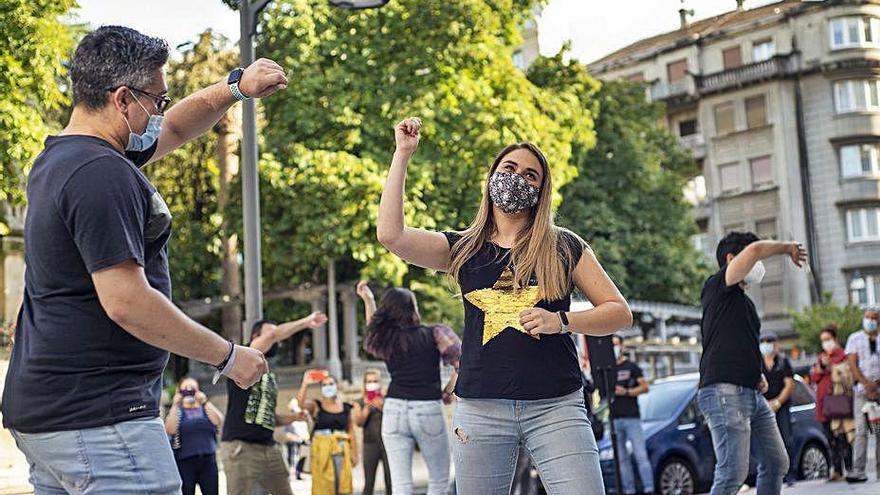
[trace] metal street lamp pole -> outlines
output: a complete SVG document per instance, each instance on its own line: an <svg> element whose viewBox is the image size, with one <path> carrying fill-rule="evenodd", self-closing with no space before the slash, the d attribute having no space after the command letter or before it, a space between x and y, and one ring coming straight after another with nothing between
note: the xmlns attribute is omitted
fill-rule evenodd
<svg viewBox="0 0 880 495"><path fill-rule="evenodd" d="M262 308L260 219L258 158L257 133L255 115L255 103L252 98L242 102L242 127L241 160L243 202L245 319L242 334L245 343L250 339L250 328L252 324L263 317ZM240 22L240 67L245 68L254 62L255 54L254 37L260 12L266 7L271 0L239 0ZM337 7L349 9L366 9L380 7L390 0L329 0L331 4Z"/></svg>

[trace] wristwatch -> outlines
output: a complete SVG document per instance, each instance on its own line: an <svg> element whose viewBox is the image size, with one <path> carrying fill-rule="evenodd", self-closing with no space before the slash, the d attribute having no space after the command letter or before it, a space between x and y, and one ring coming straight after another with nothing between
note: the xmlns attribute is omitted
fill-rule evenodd
<svg viewBox="0 0 880 495"><path fill-rule="evenodd" d="M244 71L244 69L240 68L236 68L230 72L229 77L228 75L227 83L231 92L236 99L240 101L244 101L251 98L243 93L242 93L238 85L240 81Z"/></svg>
<svg viewBox="0 0 880 495"><path fill-rule="evenodd" d="M561 327L560 334L570 334L571 330L569 328L569 321L567 316L566 311L559 311L558 313L561 323Z"/></svg>

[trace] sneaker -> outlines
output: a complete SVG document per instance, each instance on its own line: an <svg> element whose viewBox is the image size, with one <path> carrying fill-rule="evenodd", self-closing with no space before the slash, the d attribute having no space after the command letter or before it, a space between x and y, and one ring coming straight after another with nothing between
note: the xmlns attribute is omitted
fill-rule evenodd
<svg viewBox="0 0 880 495"><path fill-rule="evenodd" d="M864 483L868 481L867 477L863 475L863 476L858 477L848 476L846 478L847 483L854 484L860 483Z"/></svg>

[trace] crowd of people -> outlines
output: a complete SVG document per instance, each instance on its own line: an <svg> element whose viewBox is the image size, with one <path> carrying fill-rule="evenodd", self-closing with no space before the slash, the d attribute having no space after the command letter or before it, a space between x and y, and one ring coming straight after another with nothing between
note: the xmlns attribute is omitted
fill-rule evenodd
<svg viewBox="0 0 880 495"><path fill-rule="evenodd" d="M218 492L218 453L230 495L249 495L256 485L276 495L291 494L291 479L309 471L314 495L352 494L354 469L363 460L368 492L373 490L380 461L392 493L413 494L412 460L417 447L429 468L429 495L446 493L453 464L458 494L509 494L520 456L527 454L550 493L602 495L604 489L597 445L584 392L584 378L573 333L604 337L633 325L631 309L589 245L575 233L554 224L552 167L540 148L530 143L509 144L490 162L473 222L461 231L432 231L407 226L404 197L407 168L421 140L422 121L412 116L394 126L396 147L380 202L376 230L378 242L406 263L446 273L460 292L465 315L461 336L446 325L422 323L415 294L405 288L388 288L378 305L366 282L356 288L365 305L365 351L384 362L391 380L385 393L380 372L365 373L361 399L347 402L337 377L319 369L308 370L287 410L278 408L279 384L271 365L280 343L300 331L321 329L328 317L318 312L291 322L257 321L242 344L227 340L184 315L172 302L167 245L172 230L168 206L140 169L207 131L236 101L270 96L288 86L284 69L264 58L171 106L164 74L169 46L163 41L120 26L104 26L83 36L70 63L74 107L66 129L47 140L29 175L25 288L2 404L3 422L28 460L36 493L190 494ZM761 284L764 258L786 255L799 268L807 257L799 243L761 240L751 233L733 232L721 239L716 252L719 270L706 280L701 296L703 319L698 403L711 431L716 461L712 495L736 494L747 475L750 449L758 457L758 494L774 495L792 475L789 404L794 384L791 366L780 354L776 335L761 332L760 316L745 289ZM835 472L853 482L865 481L869 425L862 411L876 407L880 376L876 312L869 311L842 351L835 327L824 328L821 354L811 375L818 389L818 414L833 446ZM640 368L626 358L622 339L614 338L617 367L612 413L617 421L621 453L633 457L645 491L652 492L654 477L646 452L637 397L650 389ZM214 381L226 376L227 408L222 414L189 377L181 381L165 420L160 419L161 375L171 352L215 367ZM588 310L571 311L572 292L578 289L591 304ZM635 493L634 472L622 468L624 495ZM450 432L442 406L455 400ZM441 366L452 367L451 379L443 384Z"/></svg>

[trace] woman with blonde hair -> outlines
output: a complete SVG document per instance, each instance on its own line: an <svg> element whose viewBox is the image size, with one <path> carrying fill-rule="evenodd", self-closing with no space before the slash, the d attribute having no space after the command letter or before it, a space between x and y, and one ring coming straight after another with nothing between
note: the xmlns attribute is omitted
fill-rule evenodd
<svg viewBox="0 0 880 495"><path fill-rule="evenodd" d="M395 128L396 149L381 200L377 229L378 241L408 263L445 272L459 285L464 301L465 325L456 394L460 399L453 419L456 484L459 493L487 495L509 493L521 443L534 462L549 493L565 495L604 493L597 446L583 401L582 380L576 348L570 332L604 336L633 324L628 305L587 244L574 233L554 225L551 210L552 185L550 164L537 146L529 143L513 144L500 151L489 169L480 205L473 223L462 232L435 232L409 227L405 223L403 204L406 168L419 142L421 121L412 117L399 123ZM573 288L579 288L594 306L591 310L569 311Z"/></svg>
<svg viewBox="0 0 880 495"><path fill-rule="evenodd" d="M357 401L359 408L354 417L355 424L363 429L362 440L362 451L364 475L364 484L363 495L373 495L377 471L380 461L382 462L385 485L385 495L392 495L392 483L388 458L383 444L381 431L383 419L384 397L381 390L381 383L382 373L377 369L369 369L363 373L363 397Z"/></svg>

